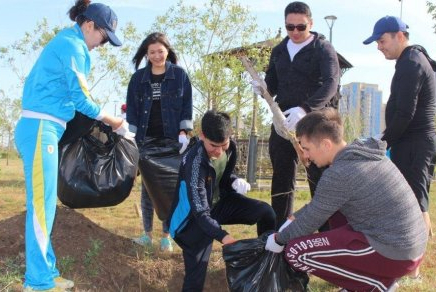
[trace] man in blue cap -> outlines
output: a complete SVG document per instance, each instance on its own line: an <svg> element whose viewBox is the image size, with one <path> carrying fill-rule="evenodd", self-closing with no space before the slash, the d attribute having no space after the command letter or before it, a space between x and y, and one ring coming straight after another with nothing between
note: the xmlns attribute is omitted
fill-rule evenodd
<svg viewBox="0 0 436 292"><path fill-rule="evenodd" d="M409 45L408 25L396 16L386 16L377 21L374 27L373 34L362 43L366 45L376 41L379 49L388 60L396 60L395 72L391 85L391 92L387 103L385 116L386 122L386 128L381 139L386 141L388 146L392 160L404 176L414 192L422 212L429 234L432 235L430 218L428 212L429 200L428 195L436 159L436 135L434 121L436 109L436 89L435 78L436 62L429 57L425 49L418 45ZM419 278L419 270L415 270L410 276Z"/></svg>

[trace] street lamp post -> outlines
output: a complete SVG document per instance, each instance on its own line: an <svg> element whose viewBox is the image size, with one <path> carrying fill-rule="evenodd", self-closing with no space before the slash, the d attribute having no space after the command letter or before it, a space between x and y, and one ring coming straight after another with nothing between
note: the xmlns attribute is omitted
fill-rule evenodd
<svg viewBox="0 0 436 292"><path fill-rule="evenodd" d="M332 42L332 30L335 20L336 22L337 17L333 15L328 15L330 16L325 16L324 18L329 28L329 40L331 44Z"/></svg>
<svg viewBox="0 0 436 292"><path fill-rule="evenodd" d="M400 19L402 19L403 4L403 1L401 0L399 0L400 4Z"/></svg>

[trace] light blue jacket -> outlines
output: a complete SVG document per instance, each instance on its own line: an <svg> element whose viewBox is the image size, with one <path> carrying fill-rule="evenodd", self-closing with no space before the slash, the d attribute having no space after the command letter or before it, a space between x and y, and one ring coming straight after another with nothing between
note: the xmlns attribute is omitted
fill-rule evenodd
<svg viewBox="0 0 436 292"><path fill-rule="evenodd" d="M85 42L84 37L79 25L75 24L74 26L65 29L60 32L46 45L37 61L34 65L25 82L22 100L22 108L29 111L51 115L56 118L67 122L73 118L76 110L91 118L96 118L100 112L99 106L89 98L91 98L87 83L86 78L90 71L91 63L89 51Z"/></svg>

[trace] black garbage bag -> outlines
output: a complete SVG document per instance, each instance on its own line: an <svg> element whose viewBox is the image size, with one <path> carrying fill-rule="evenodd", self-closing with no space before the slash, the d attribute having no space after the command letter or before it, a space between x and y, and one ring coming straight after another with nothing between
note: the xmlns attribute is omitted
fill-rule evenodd
<svg viewBox="0 0 436 292"><path fill-rule="evenodd" d="M265 250L265 246L267 238L270 233L264 233L258 238L241 240L231 244L223 246L223 256L226 266L226 272L227 280L230 291L244 292L265 291L271 292L275 291L279 292L284 291L306 291L307 286L309 279L306 273L294 271L285 260L283 253L278 254Z"/></svg>
<svg viewBox="0 0 436 292"><path fill-rule="evenodd" d="M178 179L179 167L183 154L179 154L180 144L177 140L165 137L160 138L150 137L146 137L143 142L139 147L140 156L139 161L139 169L144 186L153 204L156 213L159 219L163 221L167 219L169 215L172 203L174 199ZM185 153L198 141L198 137L192 137Z"/></svg>
<svg viewBox="0 0 436 292"><path fill-rule="evenodd" d="M63 204L71 208L88 208L114 206L125 200L129 195L133 186L138 167L139 153L135 142L121 137L112 131L111 127L105 125L101 122L95 121L94 125L87 134L73 142L62 146L60 150L59 170L58 175L58 197Z"/></svg>
<svg viewBox="0 0 436 292"><path fill-rule="evenodd" d="M97 122L95 119L92 119L81 113L76 110L74 118L67 123L65 131L58 144L61 148L64 145L71 143L77 140L90 132Z"/></svg>

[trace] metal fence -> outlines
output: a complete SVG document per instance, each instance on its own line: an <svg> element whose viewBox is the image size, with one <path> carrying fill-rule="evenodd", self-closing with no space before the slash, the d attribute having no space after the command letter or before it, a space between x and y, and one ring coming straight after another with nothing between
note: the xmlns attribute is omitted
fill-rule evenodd
<svg viewBox="0 0 436 292"><path fill-rule="evenodd" d="M255 171L257 179L272 179L272 168L269 156L268 139L259 139L257 144L256 163L256 171ZM249 152L249 139L238 139L237 142L238 162L237 160L236 171L237 175L241 177L247 177L248 154Z"/></svg>
<svg viewBox="0 0 436 292"><path fill-rule="evenodd" d="M257 153L255 153L256 161L255 181L256 181L255 185L259 183L259 181L263 181L262 185L265 185L265 181L270 181L272 177L272 167L271 162L269 157L269 153L268 138L263 139L259 138L257 142ZM247 178L248 170L249 143L249 139L237 139L237 145L238 159L235 171L238 176L243 178ZM296 180L304 184L307 180L306 172L304 166L299 162L297 169L297 175ZM269 187L270 183L267 182L265 186Z"/></svg>

